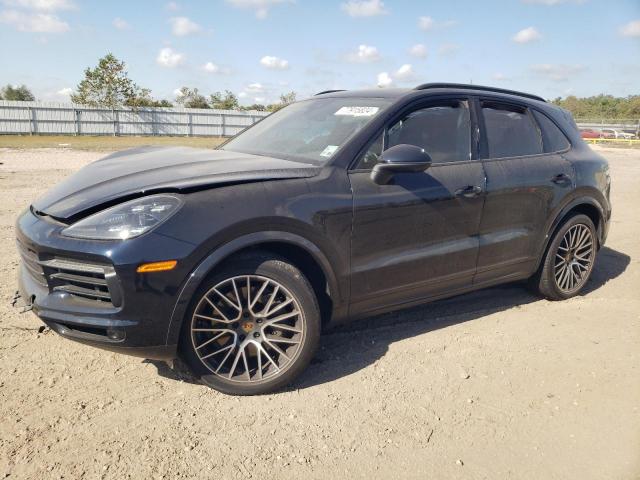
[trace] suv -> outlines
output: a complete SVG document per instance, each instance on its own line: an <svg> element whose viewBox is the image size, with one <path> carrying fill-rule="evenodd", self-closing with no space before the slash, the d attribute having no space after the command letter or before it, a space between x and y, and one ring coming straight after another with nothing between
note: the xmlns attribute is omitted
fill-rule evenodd
<svg viewBox="0 0 640 480"><path fill-rule="evenodd" d="M25 303L52 329L66 338L125 353L166 360L179 356L204 383L224 393L257 394L281 388L303 371L313 357L323 327L503 283L527 279L534 290L550 300L563 300L578 294L589 278L597 253L607 235L610 216L608 163L585 144L569 113L533 95L475 85L427 84L415 88L360 91L326 91L275 112L215 150L183 148L145 148L112 154L79 170L33 203L17 220L17 241L21 254L20 291Z"/></svg>

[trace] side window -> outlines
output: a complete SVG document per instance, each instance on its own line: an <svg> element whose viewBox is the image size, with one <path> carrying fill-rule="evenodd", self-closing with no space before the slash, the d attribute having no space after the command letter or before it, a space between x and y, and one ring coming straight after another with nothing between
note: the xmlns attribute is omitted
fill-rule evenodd
<svg viewBox="0 0 640 480"><path fill-rule="evenodd" d="M383 140L383 134L380 134L376 140L371 144L367 150L359 159L354 168L357 169L372 169L379 160L380 156L382 152Z"/></svg>
<svg viewBox="0 0 640 480"><path fill-rule="evenodd" d="M492 102L482 102L482 109L490 158L498 158L542 154L543 150L542 140L540 132L532 117L526 108Z"/></svg>
<svg viewBox="0 0 640 480"><path fill-rule="evenodd" d="M434 163L462 161L471 159L471 139L470 116L467 102L455 101L447 104L429 107L412 112L392 126L388 131L388 137L387 148L400 144L409 144L423 148L431 157Z"/></svg>
<svg viewBox="0 0 640 480"><path fill-rule="evenodd" d="M546 115L534 110L533 111L534 116L539 125L541 130L544 148L545 153L549 153L563 151L570 147L570 143L564 134Z"/></svg>

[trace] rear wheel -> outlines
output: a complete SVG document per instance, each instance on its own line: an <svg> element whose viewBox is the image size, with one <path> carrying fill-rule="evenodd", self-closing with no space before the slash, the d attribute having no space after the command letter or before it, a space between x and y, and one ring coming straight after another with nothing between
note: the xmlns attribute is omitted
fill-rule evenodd
<svg viewBox="0 0 640 480"><path fill-rule="evenodd" d="M288 384L304 370L314 355L319 341L320 327L320 314L316 298L308 281L296 267L281 259L264 255L252 255L229 262L198 291L186 320L181 339L181 354L194 373L208 386L225 393L240 395L250 395L270 392Z"/></svg>
<svg viewBox="0 0 640 480"><path fill-rule="evenodd" d="M578 214L568 219L558 230L552 240L539 271L531 280L532 287L541 295L551 300L561 300L570 298L578 294L587 282L593 269L597 251L597 242L596 229L590 218L582 214Z"/></svg>

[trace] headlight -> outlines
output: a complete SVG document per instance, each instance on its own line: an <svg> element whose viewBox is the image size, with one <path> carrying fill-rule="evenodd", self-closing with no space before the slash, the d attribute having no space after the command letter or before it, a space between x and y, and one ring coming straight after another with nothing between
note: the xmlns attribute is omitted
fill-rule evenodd
<svg viewBox="0 0 640 480"><path fill-rule="evenodd" d="M165 194L159 194L141 198L117 205L83 219L64 229L61 234L71 237L88 239L111 240L123 240L139 236L158 226L172 216L181 207L182 202L178 197Z"/></svg>

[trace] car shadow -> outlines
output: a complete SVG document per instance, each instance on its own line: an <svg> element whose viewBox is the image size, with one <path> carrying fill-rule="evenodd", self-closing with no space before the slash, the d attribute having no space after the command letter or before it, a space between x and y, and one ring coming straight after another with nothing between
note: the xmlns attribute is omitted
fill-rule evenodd
<svg viewBox="0 0 640 480"><path fill-rule="evenodd" d="M365 319L332 329L321 337L320 349L306 372L284 391L302 389L333 381L356 372L374 363L386 354L391 343L454 325L476 320L491 314L541 300L525 288L522 282L485 289L419 306ZM587 295L623 273L630 262L630 256L604 246L599 253L594 270L581 295ZM164 362L153 360L143 360L156 366L159 375L170 379L196 384L200 382L189 373L186 367L178 360L171 366Z"/></svg>

